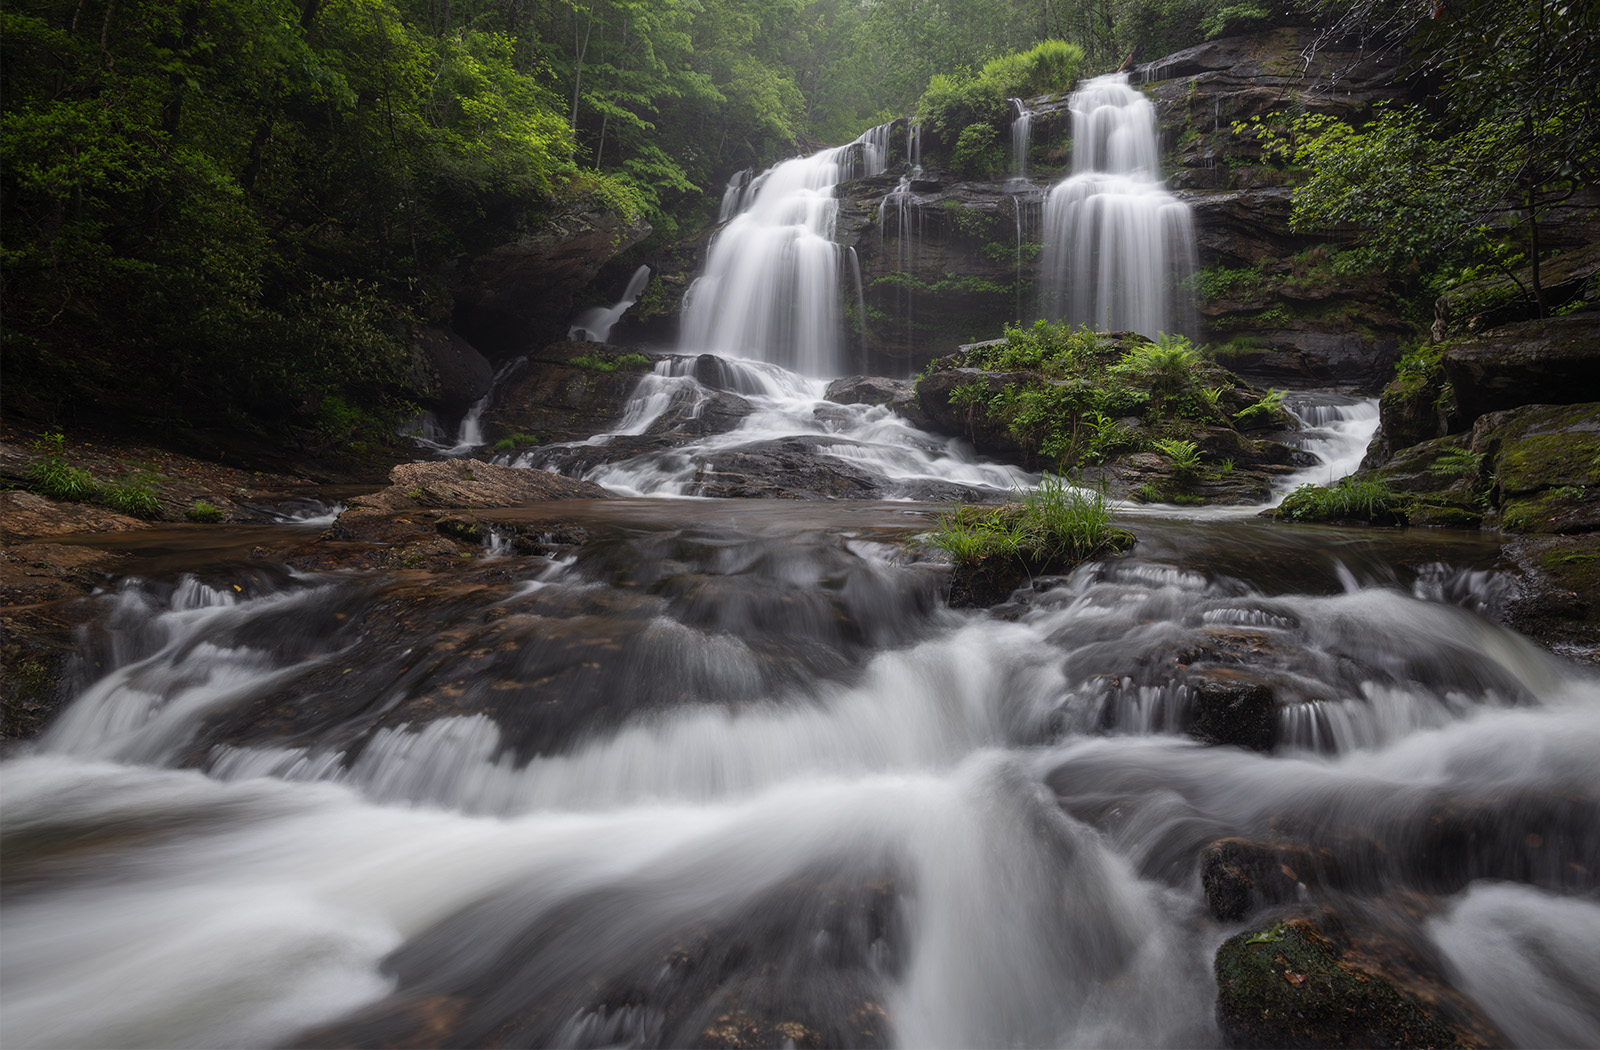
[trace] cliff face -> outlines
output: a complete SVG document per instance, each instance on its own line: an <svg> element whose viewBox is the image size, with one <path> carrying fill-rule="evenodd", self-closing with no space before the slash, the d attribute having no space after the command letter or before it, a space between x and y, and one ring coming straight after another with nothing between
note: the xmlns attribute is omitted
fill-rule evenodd
<svg viewBox="0 0 1600 1050"><path fill-rule="evenodd" d="M1324 45L1308 60L1312 30L1287 28L1247 37L1213 41L1135 69L1132 78L1156 105L1169 184L1193 210L1200 269L1193 282L1199 313L1191 337L1223 348L1230 369L1279 386L1340 386L1374 393L1388 377L1405 326L1394 303L1399 277L1349 274L1336 266L1342 236L1291 233L1289 174L1265 158L1250 119L1306 110L1362 119L1376 102L1401 97L1395 62L1368 60L1355 51ZM997 336L1007 322L1029 321L1039 315L1041 226L1045 198L1071 165L1072 131L1067 95L1033 98L1029 178L966 179L931 165L909 178L904 124L894 128L888 173L840 184L836 239L846 252L841 283L853 353L865 373L910 374L964 342ZM670 321L705 242L705 235L652 259L662 283L644 314L613 332L618 341L666 342L676 338Z"/></svg>

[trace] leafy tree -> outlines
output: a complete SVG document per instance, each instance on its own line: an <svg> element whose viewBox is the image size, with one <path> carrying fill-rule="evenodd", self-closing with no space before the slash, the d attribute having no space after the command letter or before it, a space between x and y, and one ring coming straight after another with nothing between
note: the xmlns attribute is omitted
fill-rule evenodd
<svg viewBox="0 0 1600 1050"><path fill-rule="evenodd" d="M1374 252L1391 265L1408 258L1424 266L1441 266L1470 251L1480 258L1500 259L1494 243L1503 232L1523 238L1532 272L1528 294L1541 314L1547 309L1540 274L1540 226L1551 206L1570 200L1579 187L1600 181L1600 61L1600 4L1569 4L1558 0L1447 0L1429 5L1392 5L1362 0L1332 7L1337 16L1325 38L1355 34L1381 47L1410 47L1416 80L1431 90L1430 105L1389 111L1363 130L1306 117L1300 123L1296 158L1311 168L1311 179L1296 195L1295 222L1304 228L1352 222L1370 230Z"/></svg>

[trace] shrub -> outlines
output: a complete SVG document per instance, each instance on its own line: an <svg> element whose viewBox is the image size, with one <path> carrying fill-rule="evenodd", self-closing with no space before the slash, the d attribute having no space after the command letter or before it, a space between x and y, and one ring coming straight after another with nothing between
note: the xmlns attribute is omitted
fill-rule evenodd
<svg viewBox="0 0 1600 1050"><path fill-rule="evenodd" d="M1286 496L1275 512L1275 518L1299 521L1359 520L1377 524L1404 523L1407 519L1411 498L1388 488L1385 482L1375 479L1359 480L1352 476L1342 479L1332 487L1303 484Z"/></svg>
<svg viewBox="0 0 1600 1050"><path fill-rule="evenodd" d="M647 356L637 353L626 353L610 359L597 354L580 354L568 360L571 366L593 371L612 373L621 368L633 368L647 366L651 363Z"/></svg>
<svg viewBox="0 0 1600 1050"><path fill-rule="evenodd" d="M59 500L82 501L92 499L97 492L97 485L87 471L72 466L66 461L64 437L61 433L46 433L30 446L38 458L29 466L27 474L30 489L38 494Z"/></svg>
<svg viewBox="0 0 1600 1050"><path fill-rule="evenodd" d="M927 541L950 555L959 567L992 557L1016 559L1031 571L1044 571L1126 546L1126 534L1110 526L1111 506L1104 494L1074 487L1058 476L1045 474L1035 489L1021 493L1018 499L990 508L958 506L943 513Z"/></svg>
<svg viewBox="0 0 1600 1050"><path fill-rule="evenodd" d="M1255 403L1234 413L1234 420L1242 428L1262 427L1270 425L1277 419L1282 410L1283 392L1271 388Z"/></svg>
<svg viewBox="0 0 1600 1050"><path fill-rule="evenodd" d="M189 520L198 523L211 523L220 522L223 518L223 512L216 506L205 500L196 500L186 514Z"/></svg>
<svg viewBox="0 0 1600 1050"><path fill-rule="evenodd" d="M134 474L128 474L104 487L100 495L101 502L112 509L125 514L146 518L158 517L160 513L160 504L148 481Z"/></svg>

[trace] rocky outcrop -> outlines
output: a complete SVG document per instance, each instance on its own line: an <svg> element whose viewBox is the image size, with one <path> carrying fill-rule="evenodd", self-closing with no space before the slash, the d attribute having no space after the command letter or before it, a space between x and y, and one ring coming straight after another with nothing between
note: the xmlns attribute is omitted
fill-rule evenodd
<svg viewBox="0 0 1600 1050"><path fill-rule="evenodd" d="M435 326L417 330L412 333L412 348L416 371L414 385L425 405L448 414L459 415L488 393L494 376L494 369L476 348L449 329Z"/></svg>
<svg viewBox="0 0 1600 1050"><path fill-rule="evenodd" d="M603 264L650 234L652 228L641 220L629 220L593 199L582 199L524 231L520 236L463 264L455 305L454 328L492 360L502 360L562 338L572 317L574 295L593 280Z"/></svg>
<svg viewBox="0 0 1600 1050"><path fill-rule="evenodd" d="M500 383L483 418L484 433L491 441L518 433L537 437L542 444L579 440L612 429L623 419L641 374L648 370L648 363L632 361L614 365L610 370L594 367L593 361L613 363L624 351L594 342L571 341L552 343L528 355Z"/></svg>
<svg viewBox="0 0 1600 1050"><path fill-rule="evenodd" d="M1528 321L1505 326L1481 337L1446 344L1439 363L1453 391L1460 425L1468 425L1483 414L1530 404L1569 404L1593 400L1600 391L1600 313L1588 310L1564 316Z"/></svg>
<svg viewBox="0 0 1600 1050"><path fill-rule="evenodd" d="M1218 950L1214 964L1218 990L1216 1018L1231 1046L1275 1048L1380 1047L1476 1047L1494 1044L1462 1015L1458 996L1434 974L1395 973L1396 965L1374 952L1361 952L1333 917L1301 916L1235 935Z"/></svg>

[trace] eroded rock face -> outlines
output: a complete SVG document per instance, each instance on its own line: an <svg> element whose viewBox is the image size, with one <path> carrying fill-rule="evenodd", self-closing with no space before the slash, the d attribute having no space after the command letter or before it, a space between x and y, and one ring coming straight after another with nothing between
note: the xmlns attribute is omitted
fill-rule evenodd
<svg viewBox="0 0 1600 1050"><path fill-rule="evenodd" d="M1593 401L1600 390L1600 314L1590 310L1564 316L1507 325L1479 338L1451 343L1440 358L1445 377L1452 385L1462 425L1469 424L1483 414L1530 404L1570 404Z"/></svg>
<svg viewBox="0 0 1600 1050"><path fill-rule="evenodd" d="M526 231L521 236L465 263L456 302L454 327L492 360L504 359L562 338L571 319L574 295L595 278L604 263L651 234L651 227L641 220L631 222L588 199Z"/></svg>
<svg viewBox="0 0 1600 1050"><path fill-rule="evenodd" d="M1469 440L1471 448L1493 465L1499 526L1510 531L1540 533L1587 533L1600 531L1600 401L1566 405L1531 405L1483 416L1474 424Z"/></svg>
<svg viewBox="0 0 1600 1050"><path fill-rule="evenodd" d="M483 419L486 436L491 440L516 434L532 435L545 444L578 440L613 429L623 419L641 374L649 368L640 364L623 365L610 372L573 364L573 359L587 355L610 359L624 351L598 343L571 341L552 343L531 354L502 381Z"/></svg>
<svg viewBox="0 0 1600 1050"><path fill-rule="evenodd" d="M489 392L494 374L493 367L475 347L449 329L435 326L413 332L412 345L419 373L417 386L430 406L451 414L462 413Z"/></svg>

